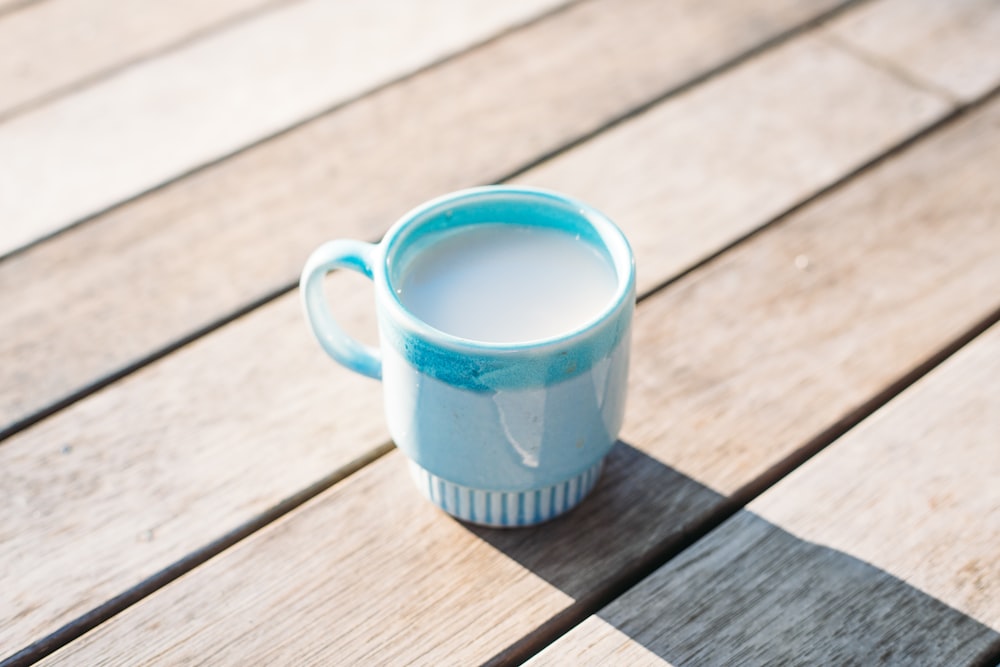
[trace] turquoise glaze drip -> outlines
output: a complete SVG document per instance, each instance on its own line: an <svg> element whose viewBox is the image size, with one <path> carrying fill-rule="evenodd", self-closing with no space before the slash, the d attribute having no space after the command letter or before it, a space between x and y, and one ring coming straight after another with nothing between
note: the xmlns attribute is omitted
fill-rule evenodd
<svg viewBox="0 0 1000 667"><path fill-rule="evenodd" d="M392 346L415 368L423 373L456 387L481 392L520 388L532 388L550 385L590 370L595 363L609 356L628 333L635 301L633 295L620 304L613 316L584 330L588 339L559 341L534 347L495 349L483 345L479 350L472 342L457 355L454 349L380 321L384 342ZM380 309L379 318L386 318L390 316Z"/></svg>
<svg viewBox="0 0 1000 667"><path fill-rule="evenodd" d="M595 363L609 356L628 331L635 305L635 271L627 243L614 226L590 208L566 198L530 188L498 187L466 190L459 199L451 196L430 202L406 215L409 224L390 232L381 244L384 254L384 271L375 271L376 289L383 293L377 300L383 343L391 345L417 370L451 385L478 392L546 386L588 371ZM488 344L452 337L426 325L407 312L393 289L411 256L436 235L465 225L504 222L549 228L571 234L601 250L612 264L620 284L615 299L598 319L562 337L521 344Z"/></svg>

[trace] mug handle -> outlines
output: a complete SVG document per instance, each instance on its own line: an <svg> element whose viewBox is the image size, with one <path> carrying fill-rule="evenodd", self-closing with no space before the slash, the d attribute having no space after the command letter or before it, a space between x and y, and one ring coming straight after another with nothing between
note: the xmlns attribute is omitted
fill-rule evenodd
<svg viewBox="0 0 1000 667"><path fill-rule="evenodd" d="M335 360L347 368L365 376L381 380L382 362L380 351L357 341L344 332L330 312L323 289L323 277L335 269L342 268L351 270L373 279L372 261L377 245L353 240L334 240L321 245L309 257L300 277L300 290L307 320L314 335L325 351Z"/></svg>

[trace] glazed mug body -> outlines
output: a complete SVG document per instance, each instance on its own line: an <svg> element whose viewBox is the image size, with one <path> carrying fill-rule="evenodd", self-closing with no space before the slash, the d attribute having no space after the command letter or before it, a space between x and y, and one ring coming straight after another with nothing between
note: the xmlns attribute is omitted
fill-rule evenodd
<svg viewBox="0 0 1000 667"><path fill-rule="evenodd" d="M417 489L443 510L465 521L492 526L522 526L544 522L569 510L584 498L597 481L603 460L617 439L624 415L632 317L635 303L635 273L633 255L622 232L602 214L580 202L557 193L525 187L492 186L461 191L435 199L404 215L377 245L344 240L325 243L311 255L302 273L301 288L308 322L322 346L338 363L382 381L387 425L396 445L406 454ZM406 309L398 294L407 260L444 232L483 223L536 226L565 232L595 247L610 263L616 280L613 297L596 317L553 338L511 343L493 343L465 339L437 330ZM354 269L373 279L379 330L379 349L368 348L347 336L336 324L322 295L322 276L336 268Z"/></svg>

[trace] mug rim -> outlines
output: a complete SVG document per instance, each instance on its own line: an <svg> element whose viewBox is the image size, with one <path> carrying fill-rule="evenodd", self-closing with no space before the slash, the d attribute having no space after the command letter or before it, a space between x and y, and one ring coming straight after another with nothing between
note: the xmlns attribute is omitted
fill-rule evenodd
<svg viewBox="0 0 1000 667"><path fill-rule="evenodd" d="M607 216L593 207L572 197L551 190L529 186L493 185L463 189L440 196L415 207L400 217L384 236L378 246L380 250L378 268L373 277L381 289L388 293L387 306L397 322L402 322L409 331L433 344L451 349L487 353L523 352L551 348L577 340L609 320L633 297L635 284L635 260L630 244L621 229ZM575 327L559 335L525 341L505 342L491 342L466 338L449 333L432 326L415 315L403 304L391 283L390 275L394 254L402 251L395 247L402 235L436 218L447 210L463 203L483 198L501 200L515 197L524 198L546 204L555 204L565 210L569 210L592 226L603 249L608 255L618 281L613 295L599 313Z"/></svg>

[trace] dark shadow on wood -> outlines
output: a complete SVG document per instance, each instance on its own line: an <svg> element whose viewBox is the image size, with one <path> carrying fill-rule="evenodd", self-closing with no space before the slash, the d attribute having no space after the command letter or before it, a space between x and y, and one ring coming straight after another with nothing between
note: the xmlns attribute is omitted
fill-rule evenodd
<svg viewBox="0 0 1000 667"><path fill-rule="evenodd" d="M487 664L517 664L539 652L593 613L675 667L690 665L858 664L993 665L1000 656L1000 633L886 572L845 553L802 540L738 506L733 501L626 444L619 442L609 457L602 481L579 509L549 523L530 529L500 530L469 526L470 531L574 599L574 603L508 649L495 656Z"/></svg>

